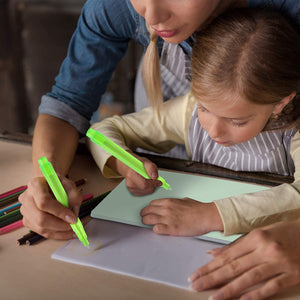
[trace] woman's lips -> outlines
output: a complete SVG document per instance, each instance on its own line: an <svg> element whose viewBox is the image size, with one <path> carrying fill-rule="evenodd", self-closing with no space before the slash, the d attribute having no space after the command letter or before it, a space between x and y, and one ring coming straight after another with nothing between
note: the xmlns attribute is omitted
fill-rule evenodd
<svg viewBox="0 0 300 300"><path fill-rule="evenodd" d="M168 38L172 37L177 34L179 30L165 30L159 31L153 28L157 34L158 35L163 38Z"/></svg>

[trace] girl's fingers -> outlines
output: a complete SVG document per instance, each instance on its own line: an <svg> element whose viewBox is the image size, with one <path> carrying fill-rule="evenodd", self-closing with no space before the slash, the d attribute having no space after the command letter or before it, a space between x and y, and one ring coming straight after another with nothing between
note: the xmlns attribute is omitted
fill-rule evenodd
<svg viewBox="0 0 300 300"><path fill-rule="evenodd" d="M132 172L131 171L127 177L126 175L126 185L129 191L136 196L140 196L148 194L152 194L155 190L157 186L156 183L157 181L146 179L144 177L133 171Z"/></svg>
<svg viewBox="0 0 300 300"><path fill-rule="evenodd" d="M158 176L158 170L156 165L152 162L146 159L146 160L143 159L144 166L147 173L151 179L156 180Z"/></svg>
<svg viewBox="0 0 300 300"><path fill-rule="evenodd" d="M153 230L156 234L165 235L170 235L170 230L168 225L166 224L159 223L161 224L157 224L153 226Z"/></svg>
<svg viewBox="0 0 300 300"><path fill-rule="evenodd" d="M167 211L166 213L167 209L165 207L156 205L150 205L145 207L140 211L140 215L143 217L149 214L155 214L163 216L166 215Z"/></svg>
<svg viewBox="0 0 300 300"><path fill-rule="evenodd" d="M142 217L142 223L146 225L155 225L159 223L165 223L164 221L164 217L160 215L155 214L151 213L153 214L147 214L146 216Z"/></svg>

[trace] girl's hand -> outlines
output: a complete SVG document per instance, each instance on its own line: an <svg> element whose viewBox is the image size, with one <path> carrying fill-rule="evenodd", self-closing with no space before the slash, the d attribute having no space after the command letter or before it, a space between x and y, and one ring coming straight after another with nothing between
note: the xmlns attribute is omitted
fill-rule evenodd
<svg viewBox="0 0 300 300"><path fill-rule="evenodd" d="M194 236L201 235L210 231L217 230L223 230L223 225L217 209L214 203L202 203L189 198L180 199L168 198L163 199L152 200L149 205L141 210L140 214L142 217L142 223L149 225L154 225L153 230L155 233L172 235L177 236Z"/></svg>
<svg viewBox="0 0 300 300"><path fill-rule="evenodd" d="M161 186L163 182L156 180L158 176L158 169L156 165L152 162L146 158L141 157L131 152L129 153L134 156L141 161L144 165L145 169L147 173L151 179L146 179L142 176L136 172L120 161L113 157L108 160L107 165L125 178L126 182L126 186L131 193L136 196L141 196L153 193L157 187Z"/></svg>
<svg viewBox="0 0 300 300"><path fill-rule="evenodd" d="M190 277L191 285L192 289L199 291L221 286L212 296L210 299L227 299L238 296L244 292L240 299L249 299L254 300L267 298L289 287L300 283L300 220L297 221L277 223L263 228L254 230L247 235L241 238L232 244L218 249L214 249L210 252L216 257L211 262L195 271ZM248 288L252 288L249 292L245 292Z"/></svg>
<svg viewBox="0 0 300 300"><path fill-rule="evenodd" d="M24 226L29 228L35 232L47 238L62 239L70 239L74 237L70 224L76 222L82 200L80 193L77 189L75 183L68 179L59 175L59 179L60 179L69 199L69 208L65 207L58 202L53 195L44 177L35 177L28 183L27 188L19 197L19 201L22 203L20 211L23 216L23 222Z"/></svg>

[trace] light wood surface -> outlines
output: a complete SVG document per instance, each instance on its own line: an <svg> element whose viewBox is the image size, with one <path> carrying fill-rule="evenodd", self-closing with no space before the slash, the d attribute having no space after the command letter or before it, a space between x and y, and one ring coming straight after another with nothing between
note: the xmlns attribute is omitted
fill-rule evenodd
<svg viewBox="0 0 300 300"><path fill-rule="evenodd" d="M100 270L57 261L50 258L51 254L65 243L64 241L46 240L32 246L18 246L16 241L29 231L25 227L0 236L0 291L1 299L58 299L132 299L170 299L174 300L185 299L208 299L211 291L199 293L184 290L168 286ZM32 176L31 145L0 140L0 193L4 192L27 183ZM104 179L91 158L86 155L77 155L69 174L74 181L84 177L88 179L88 183L83 188L82 194L93 192L96 197L106 191L110 190L119 183L119 180L110 180ZM283 294L271 299L299 299L300 293L300 287L296 287Z"/></svg>

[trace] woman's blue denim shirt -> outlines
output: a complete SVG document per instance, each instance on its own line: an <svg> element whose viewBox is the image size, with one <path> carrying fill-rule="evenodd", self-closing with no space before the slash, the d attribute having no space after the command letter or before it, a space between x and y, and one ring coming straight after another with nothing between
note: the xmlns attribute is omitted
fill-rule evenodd
<svg viewBox="0 0 300 300"><path fill-rule="evenodd" d="M128 47L128 42L133 39L140 44L146 47L149 42L149 35L146 28L144 18L139 15L134 9L129 0L88 0L84 6L78 21L77 27L71 39L69 46L67 55L61 66L59 73L55 80L56 82L51 92L42 97L42 101L39 109L39 113L49 114L64 120L68 122L76 128L80 133L84 134L90 125L89 121L94 111L96 111L99 105L101 97L105 90L115 68L118 63L124 55ZM300 29L300 0L248 0L248 6L267 6L281 11L291 18ZM191 47L189 39L179 44L187 54L191 54ZM159 38L158 43L159 50L162 50L163 40Z"/></svg>

